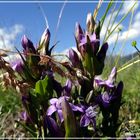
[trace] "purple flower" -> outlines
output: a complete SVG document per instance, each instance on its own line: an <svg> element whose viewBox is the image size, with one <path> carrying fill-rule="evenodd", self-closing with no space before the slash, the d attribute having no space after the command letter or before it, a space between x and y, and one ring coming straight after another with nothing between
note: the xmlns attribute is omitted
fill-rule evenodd
<svg viewBox="0 0 140 140"><path fill-rule="evenodd" d="M54 137L54 136L58 137L61 136L62 138L63 134L61 131L61 130L57 124L54 119L48 116L47 115L45 121L49 130L51 135Z"/></svg>
<svg viewBox="0 0 140 140"><path fill-rule="evenodd" d="M102 93L103 94L98 95L96 99L97 103L103 107L104 108L109 108L111 100L112 100L112 95L106 91Z"/></svg>
<svg viewBox="0 0 140 140"><path fill-rule="evenodd" d="M27 112L25 111L23 112L21 112L21 119L25 121L27 120Z"/></svg>
<svg viewBox="0 0 140 140"><path fill-rule="evenodd" d="M27 54L28 53L34 53L35 55L36 51L32 42L24 35L22 38L21 42L24 49L23 51L26 56Z"/></svg>
<svg viewBox="0 0 140 140"><path fill-rule="evenodd" d="M18 63L17 61L14 65L13 63L12 69L17 72L20 73L24 72L23 71L24 64L20 61Z"/></svg>
<svg viewBox="0 0 140 140"><path fill-rule="evenodd" d="M50 101L51 106L49 107L47 111L47 115L50 116L55 112L57 112L60 122L63 122L64 120L62 113L62 107L61 106L62 98L66 98L67 101L69 98L70 97L63 96L58 99L56 98L52 98Z"/></svg>
<svg viewBox="0 0 140 140"><path fill-rule="evenodd" d="M58 99L56 98L52 98L50 101L50 105L51 104L47 111L47 115L50 116L55 112L57 112L60 122L62 123L64 120L62 112L62 108L61 104L63 100L64 97L68 102L69 97L67 96L63 96ZM73 111L78 111L83 112L83 110L79 107L75 105L74 105L71 103L69 103L69 104Z"/></svg>
<svg viewBox="0 0 140 140"><path fill-rule="evenodd" d="M70 94L72 87L72 82L68 79L66 82L66 84L63 88L63 92L64 96L70 96Z"/></svg>
<svg viewBox="0 0 140 140"><path fill-rule="evenodd" d="M102 87L106 87L110 89L110 88L114 88L115 84L114 86L114 83L116 79L117 70L116 67L114 67L111 72L107 80L104 80L104 81L100 79L95 79L95 81L97 84L98 85Z"/></svg>
<svg viewBox="0 0 140 140"><path fill-rule="evenodd" d="M120 107L121 95L122 97L123 83L121 82L120 81L117 87L118 88L113 89L113 92L106 91L101 94L97 96L96 101L96 102L104 108L106 108L106 109L110 107L111 104L115 104L115 108L112 109L119 108Z"/></svg>
<svg viewBox="0 0 140 140"><path fill-rule="evenodd" d="M75 28L75 37L78 44L80 43L80 39L81 40L83 35L84 35L81 27L79 23L76 23Z"/></svg>
<svg viewBox="0 0 140 140"><path fill-rule="evenodd" d="M87 33L88 34L86 34L82 36L80 41L79 44L79 51L84 58L85 53L91 53L95 55L96 55L97 51L98 53L99 45L99 41L100 40L96 39L96 34L95 33L91 34L91 35ZM88 47L89 45L89 49Z"/></svg>
<svg viewBox="0 0 140 140"><path fill-rule="evenodd" d="M70 49L68 53L68 56L73 66L76 67L81 64L80 58L79 57L77 53L78 52L76 52L72 49Z"/></svg>
<svg viewBox="0 0 140 140"><path fill-rule="evenodd" d="M101 48L97 55L97 59L100 61L104 61L105 57L106 57L106 53L108 49L108 43L104 43Z"/></svg>
<svg viewBox="0 0 140 140"><path fill-rule="evenodd" d="M96 120L95 119L97 112L95 110L97 106L91 106L87 108L85 106L84 109L84 113L81 118L80 122L80 126L83 127L85 127L88 126L91 122L95 130L96 124Z"/></svg>
<svg viewBox="0 0 140 140"><path fill-rule="evenodd" d="M25 122L28 123L32 123L32 121L27 112L26 111L22 111L24 112L21 112L20 116L21 114L20 118Z"/></svg>

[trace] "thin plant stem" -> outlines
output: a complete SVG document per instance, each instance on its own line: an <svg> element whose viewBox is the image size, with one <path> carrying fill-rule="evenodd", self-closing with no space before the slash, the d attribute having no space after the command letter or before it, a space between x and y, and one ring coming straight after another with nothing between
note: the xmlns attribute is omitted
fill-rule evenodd
<svg viewBox="0 0 140 140"><path fill-rule="evenodd" d="M111 32L110 32L105 41L106 42L110 36L116 29L124 20L127 16L132 10L136 4L136 1L134 4L129 10L121 19Z"/></svg>
<svg viewBox="0 0 140 140"><path fill-rule="evenodd" d="M120 31L118 31L115 43L111 53L111 57L112 56L115 49L116 48L119 37L119 35Z"/></svg>
<svg viewBox="0 0 140 140"><path fill-rule="evenodd" d="M135 57L128 61L124 64L120 67L124 67L136 59L138 56L135 56Z"/></svg>
<svg viewBox="0 0 140 140"><path fill-rule="evenodd" d="M113 55L113 53L117 45L118 40L120 31L118 31L116 39L111 53L110 56L109 63L111 66L111 62L112 58L111 58Z"/></svg>
<svg viewBox="0 0 140 140"><path fill-rule="evenodd" d="M114 2L111 0L109 3L107 8L106 9L105 13L101 19L101 25L100 30L102 30L102 27L106 18L107 15Z"/></svg>
<svg viewBox="0 0 140 140"><path fill-rule="evenodd" d="M110 18L107 26L106 31L104 36L103 43L104 44L105 39L109 30L108 30L111 23L112 18L116 7L116 3L114 7L112 10Z"/></svg>
<svg viewBox="0 0 140 140"><path fill-rule="evenodd" d="M117 9L117 14L115 16L111 26L109 30L111 31L116 20L121 9L124 3L124 0L123 1L120 6L118 10Z"/></svg>
<svg viewBox="0 0 140 140"><path fill-rule="evenodd" d="M122 53L126 43L126 41L128 37L129 31L131 27L132 21L134 14L134 10L132 10L132 14L131 15L129 24L128 31L126 35L126 37L121 48L118 56L115 63L115 66L117 66Z"/></svg>
<svg viewBox="0 0 140 140"><path fill-rule="evenodd" d="M102 4L103 0L99 0L97 7L95 9L93 15L95 21L98 14L98 12Z"/></svg>
<svg viewBox="0 0 140 140"><path fill-rule="evenodd" d="M139 60L137 60L121 68L116 72L118 73L122 71L125 70L131 66L133 66L135 64L140 62L140 58Z"/></svg>

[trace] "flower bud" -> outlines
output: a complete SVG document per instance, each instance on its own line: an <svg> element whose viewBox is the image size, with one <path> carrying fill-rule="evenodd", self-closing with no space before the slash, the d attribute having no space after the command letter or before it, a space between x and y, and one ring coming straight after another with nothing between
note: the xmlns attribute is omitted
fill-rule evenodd
<svg viewBox="0 0 140 140"><path fill-rule="evenodd" d="M103 45L100 50L97 56L98 58L99 59L97 60L104 61L105 57L106 57L106 53L108 48L108 43L107 43L103 44Z"/></svg>
<svg viewBox="0 0 140 140"><path fill-rule="evenodd" d="M92 34L94 30L95 24L94 18L93 17L91 13L88 13L87 17L86 26L87 24L87 29L88 33Z"/></svg>
<svg viewBox="0 0 140 140"><path fill-rule="evenodd" d="M72 64L75 68L80 62L80 60L78 54L72 49L70 49L68 53L69 58L72 63Z"/></svg>
<svg viewBox="0 0 140 140"><path fill-rule="evenodd" d="M24 35L22 38L21 43L23 47L24 50L23 51L26 56L27 54L28 53L36 53L36 51L34 47L32 42Z"/></svg>
<svg viewBox="0 0 140 140"><path fill-rule="evenodd" d="M66 96L70 96L70 94L72 87L72 83L69 79L68 81L67 79L66 84L64 87L64 95Z"/></svg>
<svg viewBox="0 0 140 140"><path fill-rule="evenodd" d="M75 35L77 43L79 43L83 36L83 32L81 27L79 23L76 23L75 28Z"/></svg>
<svg viewBox="0 0 140 140"><path fill-rule="evenodd" d="M62 137L63 135L62 131L61 130L57 124L54 119L48 116L46 116L45 122L46 122L48 129L49 130L51 135L54 137L54 136L58 137Z"/></svg>
<svg viewBox="0 0 140 140"><path fill-rule="evenodd" d="M16 64L12 66L13 70L19 73L22 73L23 71L23 63L21 62L20 62L16 63Z"/></svg>
<svg viewBox="0 0 140 140"><path fill-rule="evenodd" d="M50 36L50 32L48 28L46 29L45 30L41 38L39 45L38 51L39 51L41 55L45 55L48 54L49 48Z"/></svg>

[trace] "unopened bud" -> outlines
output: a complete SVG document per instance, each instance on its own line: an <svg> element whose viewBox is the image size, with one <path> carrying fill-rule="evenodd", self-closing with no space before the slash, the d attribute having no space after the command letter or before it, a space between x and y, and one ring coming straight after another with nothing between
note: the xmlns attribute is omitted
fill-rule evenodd
<svg viewBox="0 0 140 140"><path fill-rule="evenodd" d="M86 24L87 26L87 30L91 35L93 33L95 25L95 22L93 17L91 13L88 13L87 18Z"/></svg>

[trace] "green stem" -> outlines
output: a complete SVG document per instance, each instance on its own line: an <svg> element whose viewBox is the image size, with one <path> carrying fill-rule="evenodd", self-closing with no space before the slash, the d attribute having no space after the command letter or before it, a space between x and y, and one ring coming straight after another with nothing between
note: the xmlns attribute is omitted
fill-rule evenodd
<svg viewBox="0 0 140 140"><path fill-rule="evenodd" d="M107 27L104 37L103 41L103 45L105 42L104 42L107 35L107 33L111 30L108 30L111 23L112 18L115 10L116 4L115 4L114 8L112 10L111 14Z"/></svg>
<svg viewBox="0 0 140 140"><path fill-rule="evenodd" d="M106 39L105 42L107 41L110 36L117 28L123 21L132 10L136 4L136 1L134 4L129 10L121 19L119 22L109 34Z"/></svg>
<svg viewBox="0 0 140 140"><path fill-rule="evenodd" d="M123 1L120 6L118 10L117 9L117 14L115 16L111 26L109 30L111 31L116 20L121 9L124 3L124 0Z"/></svg>
<svg viewBox="0 0 140 140"><path fill-rule="evenodd" d="M101 30L106 17L108 13L108 12L112 6L114 2L111 0L109 3L104 15L103 16L101 19L101 23L100 30Z"/></svg>
<svg viewBox="0 0 140 140"><path fill-rule="evenodd" d="M132 10L132 13L130 19L128 30L126 37L120 50L120 52L116 60L115 65L116 67L118 63L121 55L126 43L126 41L128 37L129 31L131 27L133 17L134 13L134 10ZM133 8L136 3L132 6Z"/></svg>

